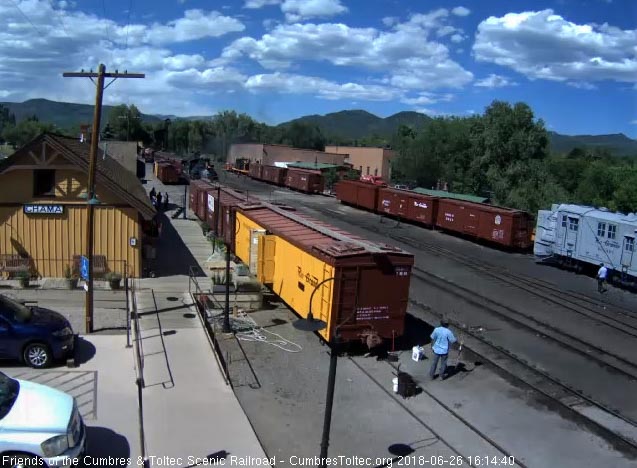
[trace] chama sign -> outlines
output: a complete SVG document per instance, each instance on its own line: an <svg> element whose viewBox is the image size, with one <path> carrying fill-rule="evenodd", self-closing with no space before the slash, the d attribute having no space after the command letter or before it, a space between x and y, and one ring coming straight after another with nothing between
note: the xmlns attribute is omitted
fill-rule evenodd
<svg viewBox="0 0 637 468"><path fill-rule="evenodd" d="M49 205L38 204L34 205L24 205L23 209L25 214L49 214L58 215L63 214L64 209L63 205Z"/></svg>

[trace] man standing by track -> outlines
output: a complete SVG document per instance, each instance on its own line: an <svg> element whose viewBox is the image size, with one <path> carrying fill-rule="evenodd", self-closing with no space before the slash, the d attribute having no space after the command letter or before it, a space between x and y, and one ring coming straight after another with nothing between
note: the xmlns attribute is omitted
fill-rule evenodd
<svg viewBox="0 0 637 468"><path fill-rule="evenodd" d="M604 264L605 263L601 263L597 274L598 288L598 293L602 293L606 292L606 288L604 286L607 277L607 273L608 271Z"/></svg>
<svg viewBox="0 0 637 468"><path fill-rule="evenodd" d="M440 322L440 326L434 329L431 335L433 353L434 353L432 365L429 374L431 379L434 379L439 360L441 362L440 375L442 380L446 380L447 361L449 349L451 344L457 341L453 333L448 328L449 324L447 319L443 317Z"/></svg>

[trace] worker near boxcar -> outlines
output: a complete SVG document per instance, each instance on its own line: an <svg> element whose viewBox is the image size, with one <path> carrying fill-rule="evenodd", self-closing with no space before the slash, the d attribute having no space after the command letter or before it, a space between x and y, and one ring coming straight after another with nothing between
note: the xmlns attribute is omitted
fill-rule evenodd
<svg viewBox="0 0 637 468"><path fill-rule="evenodd" d="M429 372L431 380L435 378L435 374L438 363L440 360L440 375L442 380L446 380L447 362L449 348L451 344L457 341L456 338L449 328L449 324L447 319L443 318L440 323L440 325L434 329L430 337L432 341L433 361Z"/></svg>
<svg viewBox="0 0 637 468"><path fill-rule="evenodd" d="M156 195L156 191L154 187L153 187L150 192L149 195L150 199L153 200Z"/></svg>
<svg viewBox="0 0 637 468"><path fill-rule="evenodd" d="M604 285L605 282L607 278L607 275L608 271L604 264L605 263L601 263L597 275L598 287L598 291L599 293L603 293L607 291L607 290Z"/></svg>
<svg viewBox="0 0 637 468"><path fill-rule="evenodd" d="M162 205L162 196L161 192L158 192L156 196L156 209L159 210L161 209Z"/></svg>

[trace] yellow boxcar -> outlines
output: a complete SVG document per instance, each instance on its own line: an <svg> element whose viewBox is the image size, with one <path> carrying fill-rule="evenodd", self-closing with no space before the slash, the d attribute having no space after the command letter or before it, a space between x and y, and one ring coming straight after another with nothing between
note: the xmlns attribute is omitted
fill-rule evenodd
<svg viewBox="0 0 637 468"><path fill-rule="evenodd" d="M266 284L300 316L306 318L311 308L314 317L323 320L328 326L319 333L329 342L337 333L345 341L361 340L371 346L379 344L381 340L401 336L404 331L404 321L407 307L411 269L413 265L413 255L399 249L374 244L298 214L269 205L262 205L237 207L234 226L234 252L256 274L259 280Z"/></svg>

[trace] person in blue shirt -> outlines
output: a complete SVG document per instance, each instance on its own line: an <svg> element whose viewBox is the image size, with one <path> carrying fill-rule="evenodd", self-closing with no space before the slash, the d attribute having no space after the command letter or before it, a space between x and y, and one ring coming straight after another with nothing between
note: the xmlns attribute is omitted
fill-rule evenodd
<svg viewBox="0 0 637 468"><path fill-rule="evenodd" d="M443 381L447 377L446 373L449 348L451 344L457 341L454 335L448 327L449 325L447 319L443 318L439 326L434 329L431 335L433 355L433 362L429 374L431 379L435 379L435 373L439 360L441 364L440 371L440 375Z"/></svg>

